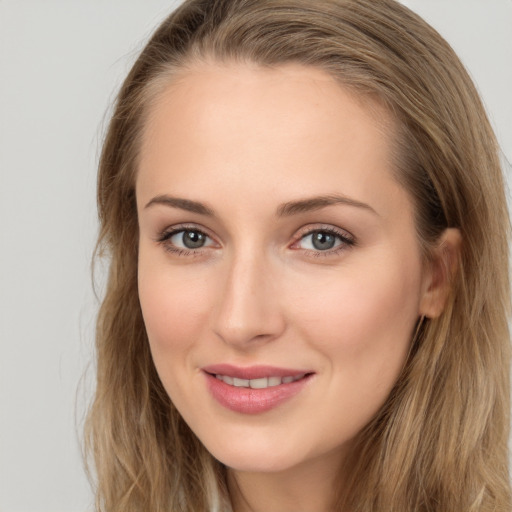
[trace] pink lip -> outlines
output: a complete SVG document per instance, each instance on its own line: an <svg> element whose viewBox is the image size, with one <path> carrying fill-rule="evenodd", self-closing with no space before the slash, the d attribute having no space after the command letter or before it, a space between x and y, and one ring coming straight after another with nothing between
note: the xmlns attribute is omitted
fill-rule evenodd
<svg viewBox="0 0 512 512"><path fill-rule="evenodd" d="M259 414L275 408L289 400L300 392L311 379L312 373L306 371L271 367L267 366L256 366L244 368L223 364L203 367L203 372L206 378L209 391L215 400L221 405L232 411L245 414ZM216 374L229 376L244 379L254 379L273 376L285 377L306 374L304 378L290 383L285 383L263 389L256 389L231 386L216 378Z"/></svg>

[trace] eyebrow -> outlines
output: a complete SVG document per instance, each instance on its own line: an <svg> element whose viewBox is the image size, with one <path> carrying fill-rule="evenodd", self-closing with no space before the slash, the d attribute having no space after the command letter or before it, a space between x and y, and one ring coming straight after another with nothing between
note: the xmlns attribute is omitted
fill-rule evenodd
<svg viewBox="0 0 512 512"><path fill-rule="evenodd" d="M376 211L368 204L352 199L342 195L324 195L296 201L288 202L278 207L277 211L277 215L281 217L285 216L289 216L316 210L332 205L341 204L364 209L378 215Z"/></svg>
<svg viewBox="0 0 512 512"><path fill-rule="evenodd" d="M365 209L377 215L377 212L368 204L340 195L323 195L305 199L288 202L281 205L277 208L276 213L277 217L285 217L317 210L329 206L339 204ZM156 205L163 205L184 210L194 213L211 217L215 216L214 210L203 203L187 199L175 197L167 195L159 195L150 200L144 207L147 208Z"/></svg>
<svg viewBox="0 0 512 512"><path fill-rule="evenodd" d="M153 198L146 204L145 208L158 204L168 206L203 215L213 217L214 215L214 211L203 203L191 200L164 195L160 195Z"/></svg>

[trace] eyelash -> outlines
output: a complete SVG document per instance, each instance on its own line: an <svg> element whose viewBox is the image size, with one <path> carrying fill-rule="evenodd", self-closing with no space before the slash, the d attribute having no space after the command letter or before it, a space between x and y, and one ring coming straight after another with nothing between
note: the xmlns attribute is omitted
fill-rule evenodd
<svg viewBox="0 0 512 512"><path fill-rule="evenodd" d="M321 226L316 228L306 230L298 236L295 242L293 242L292 247L309 236L319 233L326 233L334 236L340 241L339 245L331 249L323 250L316 250L296 248L293 250L300 250L312 257L325 257L337 255L343 251L348 249L356 245L356 241L354 237L347 232L336 229L331 226ZM200 256L203 251L204 246L197 249L185 249L177 247L168 242L175 235L184 232L195 232L212 240L214 239L202 230L194 226L181 225L173 228L164 230L157 238L156 242L162 245L166 251L183 257L190 256Z"/></svg>
<svg viewBox="0 0 512 512"><path fill-rule="evenodd" d="M186 249L174 246L170 243L170 239L175 235L182 232L193 232L198 233L210 239L213 239L209 235L202 230L194 226L182 225L162 231L155 241L160 244L161 244L166 251L180 256L200 256L202 251L203 247L196 249Z"/></svg>
<svg viewBox="0 0 512 512"><path fill-rule="evenodd" d="M322 251L323 250L315 250L298 248L294 250L301 250L309 254L307 255L315 258L320 257L325 257L334 256L356 245L356 241L354 237L346 231L337 229L331 226L320 226L313 229L309 228L303 232L297 237L297 241L292 244L292 246L297 244L304 239L317 233L322 233L332 235L340 241L339 245L333 248Z"/></svg>

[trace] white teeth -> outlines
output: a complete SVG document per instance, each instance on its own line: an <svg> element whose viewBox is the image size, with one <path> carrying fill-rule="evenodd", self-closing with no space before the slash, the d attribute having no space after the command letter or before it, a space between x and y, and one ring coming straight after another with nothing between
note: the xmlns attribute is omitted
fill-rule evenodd
<svg viewBox="0 0 512 512"><path fill-rule="evenodd" d="M276 386L281 384L281 378L279 377L269 377L268 380L268 386L271 387Z"/></svg>
<svg viewBox="0 0 512 512"><path fill-rule="evenodd" d="M249 382L250 387L254 389L263 389L268 387L268 378L261 378L257 379L251 379Z"/></svg>
<svg viewBox="0 0 512 512"><path fill-rule="evenodd" d="M214 376L218 379L230 385L234 385L234 380L232 377L228 376L223 376L218 374Z"/></svg>
<svg viewBox="0 0 512 512"><path fill-rule="evenodd" d="M237 387L243 387L255 389L264 389L268 387L272 387L297 381L303 378L305 374L295 376L277 377L267 377L255 379L243 379L217 374L215 377L227 384Z"/></svg>
<svg viewBox="0 0 512 512"><path fill-rule="evenodd" d="M288 383L294 382L303 378L307 374L302 374L297 376L291 377L283 377L282 382L283 384Z"/></svg>

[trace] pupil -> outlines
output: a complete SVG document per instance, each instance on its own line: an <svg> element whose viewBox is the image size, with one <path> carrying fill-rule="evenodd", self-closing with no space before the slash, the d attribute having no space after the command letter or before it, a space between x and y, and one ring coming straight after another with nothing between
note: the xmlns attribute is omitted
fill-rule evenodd
<svg viewBox="0 0 512 512"><path fill-rule="evenodd" d="M205 242L205 237L202 233L195 231L185 231L183 235L183 243L186 247L190 249L194 249L199 248L203 246Z"/></svg>
<svg viewBox="0 0 512 512"><path fill-rule="evenodd" d="M333 248L335 244L335 236L331 234L323 232L315 232L312 237L312 243L315 249L322 250L327 250Z"/></svg>

